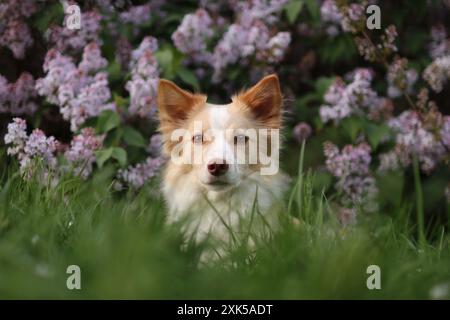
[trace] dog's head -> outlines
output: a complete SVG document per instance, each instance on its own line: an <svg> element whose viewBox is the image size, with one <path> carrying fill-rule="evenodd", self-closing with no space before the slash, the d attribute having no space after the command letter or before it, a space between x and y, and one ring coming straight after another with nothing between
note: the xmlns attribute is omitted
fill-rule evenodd
<svg viewBox="0 0 450 320"><path fill-rule="evenodd" d="M196 181L209 190L219 191L228 189L239 184L242 180L256 173L274 174L278 169L279 130L281 125L281 117L282 97L278 79L276 75L268 75L253 87L232 97L232 102L226 105L216 105L207 103L204 95L191 93L180 88L172 82L165 80L159 81L157 102L159 110L160 130L163 136L165 154L170 157L169 168L175 166L181 174L188 174L194 176Z"/></svg>

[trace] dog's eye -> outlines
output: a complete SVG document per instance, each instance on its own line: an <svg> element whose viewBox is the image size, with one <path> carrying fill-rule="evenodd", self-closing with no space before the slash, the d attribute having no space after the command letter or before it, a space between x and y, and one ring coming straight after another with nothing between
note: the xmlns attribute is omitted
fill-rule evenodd
<svg viewBox="0 0 450 320"><path fill-rule="evenodd" d="M248 136L242 135L238 135L234 136L234 144L243 144L248 142L249 138Z"/></svg>
<svg viewBox="0 0 450 320"><path fill-rule="evenodd" d="M193 143L202 143L203 141L203 135L201 134L198 134L194 135L192 139Z"/></svg>

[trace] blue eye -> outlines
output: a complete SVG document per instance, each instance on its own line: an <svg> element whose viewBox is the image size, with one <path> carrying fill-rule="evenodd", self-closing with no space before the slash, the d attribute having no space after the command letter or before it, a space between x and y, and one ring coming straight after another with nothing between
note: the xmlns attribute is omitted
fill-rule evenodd
<svg viewBox="0 0 450 320"><path fill-rule="evenodd" d="M193 143L202 143L203 141L203 134L197 134L195 135L194 135L192 139Z"/></svg>

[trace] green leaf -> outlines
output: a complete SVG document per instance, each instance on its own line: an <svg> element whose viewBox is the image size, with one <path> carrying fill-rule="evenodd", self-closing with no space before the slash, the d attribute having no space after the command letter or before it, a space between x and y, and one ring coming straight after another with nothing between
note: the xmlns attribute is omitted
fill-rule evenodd
<svg viewBox="0 0 450 320"><path fill-rule="evenodd" d="M181 64L182 58L183 60L183 55L179 52L172 46L166 45L158 50L155 54L157 60L159 65L163 71L163 76L168 79L173 79L177 73L178 70Z"/></svg>
<svg viewBox="0 0 450 320"><path fill-rule="evenodd" d="M112 149L112 153L111 156L119 162L120 166L124 167L127 163L127 154L125 149L119 147L115 147Z"/></svg>
<svg viewBox="0 0 450 320"><path fill-rule="evenodd" d="M120 120L119 115L115 112L111 110L104 110L100 115L98 119L97 126L97 131L100 133L104 133L109 131L114 128L115 128L120 124Z"/></svg>
<svg viewBox="0 0 450 320"><path fill-rule="evenodd" d="M195 90L199 90L200 88L198 81L196 77L193 72L183 67L180 67L177 72L177 75L186 83L192 86Z"/></svg>
<svg viewBox="0 0 450 320"><path fill-rule="evenodd" d="M377 125L372 123L368 123L365 127L366 133L368 140L371 145L372 149L375 150L384 137L386 137L390 132L390 128L385 125Z"/></svg>
<svg viewBox="0 0 450 320"><path fill-rule="evenodd" d="M124 129L123 138L126 143L131 146L140 147L146 147L146 141L145 139L140 132L133 128L128 126L127 125Z"/></svg>
<svg viewBox="0 0 450 320"><path fill-rule="evenodd" d="M105 149L99 150L95 152L96 160L97 164L99 168L102 168L103 164L111 157L113 152L113 148L109 148Z"/></svg>
<svg viewBox="0 0 450 320"><path fill-rule="evenodd" d="M285 5L284 9L286 13L288 20L289 24L294 24L303 7L305 1L301 0L291 0Z"/></svg>
<svg viewBox="0 0 450 320"><path fill-rule="evenodd" d="M351 141L355 141L357 137L359 132L362 130L363 126L362 120L358 118L352 117L353 118L348 118L343 120L342 122L342 126L349 137Z"/></svg>
<svg viewBox="0 0 450 320"><path fill-rule="evenodd" d="M316 94L322 98L330 86L335 80L335 77L321 77L314 83Z"/></svg>
<svg viewBox="0 0 450 320"><path fill-rule="evenodd" d="M320 21L320 9L317 1L315 0L305 0L305 3L308 10L315 23L321 22Z"/></svg>

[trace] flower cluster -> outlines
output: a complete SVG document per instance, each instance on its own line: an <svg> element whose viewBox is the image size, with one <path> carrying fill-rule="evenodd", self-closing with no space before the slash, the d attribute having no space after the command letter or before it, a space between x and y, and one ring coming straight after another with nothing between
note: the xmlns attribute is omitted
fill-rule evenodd
<svg viewBox="0 0 450 320"><path fill-rule="evenodd" d="M437 111L430 112L431 116L425 118L415 111L405 111L397 117L392 119L387 123L396 133L396 144L393 150L385 154L380 155L380 163L379 170L383 172L409 166L416 155L423 171L429 173L442 161L449 155L450 149L450 116L443 116Z"/></svg>
<svg viewBox="0 0 450 320"><path fill-rule="evenodd" d="M381 37L380 43L376 44L372 43L372 40L365 37L355 37L355 42L359 51L360 55L364 57L367 61L374 62L374 61L383 62L384 59L393 53L397 52L398 50L397 46L395 45L395 41L398 35L395 25L389 25L384 31L384 33Z"/></svg>
<svg viewBox="0 0 450 320"><path fill-rule="evenodd" d="M78 175L85 179L91 174L95 160L96 160L94 152L102 147L104 136L96 136L93 128L88 127L82 129L80 134L74 136L70 144L70 148L66 151L64 155L69 165L69 169L71 170L73 174Z"/></svg>
<svg viewBox="0 0 450 320"><path fill-rule="evenodd" d="M134 6L131 7L126 11L120 13L120 20L125 23L129 23L138 26L147 23L149 19L151 10L151 6L150 3L146 3L146 4Z"/></svg>
<svg viewBox="0 0 450 320"><path fill-rule="evenodd" d="M437 58L425 69L423 73L423 77L428 83L433 90L438 93L442 91L445 84L450 77L450 55Z"/></svg>
<svg viewBox="0 0 450 320"><path fill-rule="evenodd" d="M57 50L51 49L47 54L44 64L44 71L47 73L45 77L37 80L36 87L39 94L46 97L47 101L51 103L59 106L61 114L65 120L70 121L72 131L76 131L88 118L98 116L102 111L115 109L114 103L107 102L111 99L111 93L108 86L108 80L106 72L96 72L101 68L105 67L107 63L105 59L101 57L100 50L96 43L91 43L84 48L82 60L77 67L70 58L61 54Z"/></svg>
<svg viewBox="0 0 450 320"><path fill-rule="evenodd" d="M37 6L35 0L25 0L21 1L9 0L4 0L0 5L0 46L8 47L12 52L14 57L18 59L23 59L25 56L26 49L30 47L33 43L30 30L24 19L31 16L37 10Z"/></svg>
<svg viewBox="0 0 450 320"><path fill-rule="evenodd" d="M156 103L157 87L159 76L158 64L153 53L157 50L158 46L156 39L152 37L146 37L142 42L138 48L131 53L131 60L130 64L131 74L131 79L126 84L126 89L130 94L130 104L128 111L130 115L137 115L143 118L149 118L153 117L156 111Z"/></svg>
<svg viewBox="0 0 450 320"><path fill-rule="evenodd" d="M155 134L151 136L147 151L149 155L145 161L129 167L123 170L119 170L117 176L118 180L116 184L116 189L123 189L125 185L129 186L135 189L139 189L152 178L158 174L162 166L166 160L161 154L162 144L162 135L158 134Z"/></svg>
<svg viewBox="0 0 450 320"><path fill-rule="evenodd" d="M372 115L378 114L386 105L385 99L379 97L375 91L371 87L371 83L373 76L371 70L361 68L351 72L347 77L351 82L347 84L340 78L336 79L332 85L328 89L324 97L325 105L320 106L320 114L321 120L325 123L332 121L337 124L343 119L353 115L363 115L367 114Z"/></svg>
<svg viewBox="0 0 450 320"><path fill-rule="evenodd" d="M28 170L31 163L35 160L40 160L45 168L54 168L57 163L55 153L58 143L53 136L47 137L41 129L34 129L29 136L26 132L26 121L20 118L14 118L12 123L8 124L8 131L4 138L5 144L9 145L7 151L8 154L17 157L20 163L20 169L22 173L29 172Z"/></svg>
<svg viewBox="0 0 450 320"><path fill-rule="evenodd" d="M267 1L253 0L251 1L230 1L230 5L236 16L236 20L228 26L225 32L212 51L208 51L208 41L212 38L213 32L212 26L220 27L225 23L225 19L218 17L213 19L205 8L198 9L195 13L185 16L181 24L172 35L175 46L182 52L186 54L191 61L209 64L214 70L213 80L218 81L222 76L224 69L228 66L238 62L244 66L254 60L267 64L277 63L282 60L291 40L290 32L274 32L273 24L279 19L280 13L287 0L273 0Z"/></svg>
<svg viewBox="0 0 450 320"><path fill-rule="evenodd" d="M408 62L406 58L398 58L389 66L387 74L388 88L388 96L392 98L399 97L402 93L406 93L411 94L413 87L416 82L418 78L417 72L413 69L407 69Z"/></svg>
<svg viewBox="0 0 450 320"><path fill-rule="evenodd" d="M29 114L33 114L37 109L37 104L33 100L37 95L35 88L35 82L32 76L28 73L24 72L20 76L14 83L8 83L7 79L0 75L0 113L9 113L14 115Z"/></svg>
<svg viewBox="0 0 450 320"><path fill-rule="evenodd" d="M176 47L182 52L188 55L189 59L197 63L208 62L210 61L211 55L207 50L207 41L213 36L212 23L213 22L210 16L206 10L200 8L194 13L185 15L181 23L177 29L172 35L172 39Z"/></svg>
<svg viewBox="0 0 450 320"><path fill-rule="evenodd" d="M326 157L326 164L327 168L332 175L338 179L335 186L338 192L342 194L342 204L349 207L365 205L367 211L374 210L374 201L378 193L378 191L375 180L371 174L369 166L371 162L371 149L368 144L362 143L356 146L347 145L340 151L337 146L328 141L324 145L324 153Z"/></svg>
<svg viewBox="0 0 450 320"><path fill-rule="evenodd" d="M70 29L66 27L64 22L64 26L55 25L48 29L46 33L46 37L48 42L54 45L57 50L61 52L71 51L78 52L82 50L88 43L93 42L101 44L99 33L101 29L101 23L102 17L97 11L81 12L81 29ZM70 16L66 16L66 18Z"/></svg>
<svg viewBox="0 0 450 320"><path fill-rule="evenodd" d="M431 36L432 40L429 46L429 52L430 56L434 59L442 57L450 54L450 38L446 38L448 37L445 27L442 25L437 25L432 28L431 32Z"/></svg>

